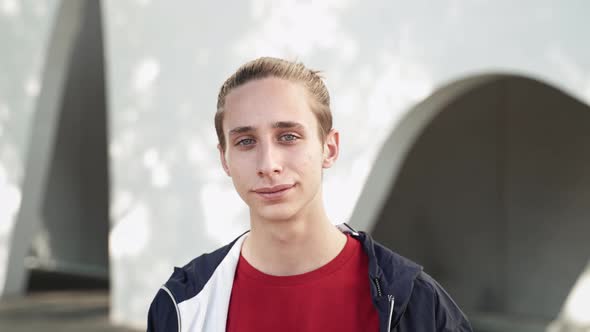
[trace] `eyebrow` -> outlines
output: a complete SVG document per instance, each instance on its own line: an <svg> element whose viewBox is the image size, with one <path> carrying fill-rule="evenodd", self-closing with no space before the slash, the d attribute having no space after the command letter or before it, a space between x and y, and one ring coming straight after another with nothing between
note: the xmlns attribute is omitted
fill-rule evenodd
<svg viewBox="0 0 590 332"><path fill-rule="evenodd" d="M229 131L229 135L231 136L232 135L240 134L248 132L255 131L255 128L252 126L243 126L241 127L237 127Z"/></svg>
<svg viewBox="0 0 590 332"><path fill-rule="evenodd" d="M279 121L281 122L277 122L273 123L272 127L275 128L287 129L292 128L303 128L303 125L297 122L287 121Z"/></svg>
<svg viewBox="0 0 590 332"><path fill-rule="evenodd" d="M303 125L297 122L289 121L280 121L272 124L272 128L277 129L277 128L284 129L288 129L297 128L299 129L304 127ZM229 132L230 137L231 136L233 135L256 131L256 127L252 126L242 126L231 129Z"/></svg>

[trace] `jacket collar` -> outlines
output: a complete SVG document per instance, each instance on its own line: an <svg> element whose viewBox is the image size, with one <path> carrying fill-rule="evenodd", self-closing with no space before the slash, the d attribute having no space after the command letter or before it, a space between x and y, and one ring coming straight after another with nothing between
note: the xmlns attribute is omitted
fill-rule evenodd
<svg viewBox="0 0 590 332"><path fill-rule="evenodd" d="M247 231L231 243L211 253L200 256L181 269L176 269L165 287L170 290L176 306L180 311L179 320L184 321L183 328L190 326L200 326L201 331L225 330L225 321L220 323L217 318L226 314L229 303L231 290L227 285L232 285L241 245L246 236ZM341 231L349 234L360 241L368 257L369 268L368 275L371 284L373 297L383 326L383 320L389 318L389 304L388 300L392 295L395 299L392 320L392 326L396 325L405 311L411 295L416 277L421 273L422 267L388 249L375 241L366 233L356 231L346 224L337 225ZM380 287L380 297L376 288ZM374 280L378 282L379 286L375 285ZM214 303L214 308L209 307Z"/></svg>
<svg viewBox="0 0 590 332"><path fill-rule="evenodd" d="M369 276L373 290L372 291L380 316L384 316L387 309L387 301L388 297L393 296L395 305L393 310L392 325L394 327L405 311L411 295L416 277L422 272L423 267L399 255L375 241L371 236L364 232L358 232L348 225L344 224L338 228L350 234L361 242L364 249L369 259ZM378 296L377 286L381 288L381 297ZM379 286L374 284L379 282Z"/></svg>

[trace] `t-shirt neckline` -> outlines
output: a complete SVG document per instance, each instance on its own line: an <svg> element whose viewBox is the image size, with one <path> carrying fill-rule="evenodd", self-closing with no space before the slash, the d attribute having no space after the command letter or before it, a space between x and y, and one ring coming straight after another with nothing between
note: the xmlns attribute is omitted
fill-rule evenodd
<svg viewBox="0 0 590 332"><path fill-rule="evenodd" d="M327 263L316 269L305 273L288 276L276 276L264 273L254 267L240 254L237 273L249 279L253 279L257 282L262 282L268 285L281 286L288 286L309 283L325 277L337 271L345 265L353 255L355 251L355 241L346 233L347 238L346 242L339 254Z"/></svg>

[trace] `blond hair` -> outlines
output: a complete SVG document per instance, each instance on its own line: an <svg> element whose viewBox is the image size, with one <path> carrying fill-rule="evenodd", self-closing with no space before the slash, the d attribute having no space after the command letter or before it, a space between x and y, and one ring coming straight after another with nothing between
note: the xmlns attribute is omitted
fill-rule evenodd
<svg viewBox="0 0 590 332"><path fill-rule="evenodd" d="M215 127L219 143L224 151L226 147L226 143L222 125L224 112L225 101L228 94L234 89L251 81L271 77L287 80L293 82L302 84L305 88L311 98L310 107L317 119L318 123L318 134L321 141L324 142L325 138L332 128L332 116L330 106L330 97L327 89L318 71L308 69L301 63L270 57L262 57L249 62L243 65L223 83L218 95L217 108L215 116Z"/></svg>

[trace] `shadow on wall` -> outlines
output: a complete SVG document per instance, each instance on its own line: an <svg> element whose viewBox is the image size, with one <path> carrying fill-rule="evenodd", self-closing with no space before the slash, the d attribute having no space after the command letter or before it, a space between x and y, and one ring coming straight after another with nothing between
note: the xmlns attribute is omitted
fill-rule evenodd
<svg viewBox="0 0 590 332"><path fill-rule="evenodd" d="M507 75L487 75L463 80L445 87L414 108L393 132L380 154L355 211L353 220L369 218L375 238L400 253L418 262L444 286L470 317L477 331L531 330L570 331L590 327L590 285L585 284L590 247L590 211L587 206L590 201L590 107L554 88L530 79Z"/></svg>

